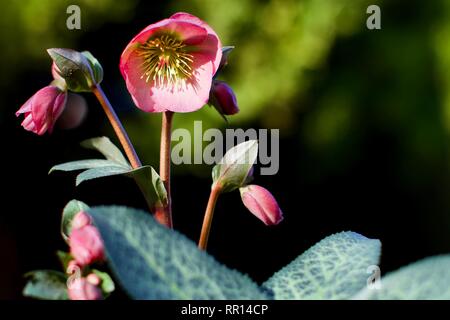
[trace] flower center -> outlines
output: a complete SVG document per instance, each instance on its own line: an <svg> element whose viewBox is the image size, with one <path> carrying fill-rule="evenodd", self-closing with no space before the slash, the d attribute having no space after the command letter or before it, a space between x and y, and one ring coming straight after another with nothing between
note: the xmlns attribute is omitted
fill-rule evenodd
<svg viewBox="0 0 450 320"><path fill-rule="evenodd" d="M186 53L186 44L168 35L163 35L163 36L150 40L140 46L138 55L143 58L143 65L142 63L143 72L141 79L145 79L146 83L153 80L157 84L175 84L178 80L191 78L192 74L193 55Z"/></svg>

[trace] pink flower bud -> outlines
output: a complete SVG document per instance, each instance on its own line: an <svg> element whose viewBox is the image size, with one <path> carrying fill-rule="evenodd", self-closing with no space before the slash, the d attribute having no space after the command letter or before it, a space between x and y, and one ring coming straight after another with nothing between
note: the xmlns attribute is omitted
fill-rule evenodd
<svg viewBox="0 0 450 320"><path fill-rule="evenodd" d="M79 229L83 227L91 224L91 218L86 212L82 211L81 211L75 215L72 221L72 230L77 229Z"/></svg>
<svg viewBox="0 0 450 320"><path fill-rule="evenodd" d="M249 210L253 214L267 225L276 225L283 220L283 214L277 202L271 193L266 189L257 185L250 185L240 188L241 197L244 204Z"/></svg>
<svg viewBox="0 0 450 320"><path fill-rule="evenodd" d="M16 117L23 113L25 118L23 119L22 125L26 130L31 131L39 135L43 135L47 131L51 133L56 121L63 111L66 104L67 97L67 93L55 86L50 85L40 90L34 95L16 112Z"/></svg>
<svg viewBox="0 0 450 320"><path fill-rule="evenodd" d="M60 75L60 71L56 64L54 63L56 62L53 62L51 68L51 72L54 79L56 80L60 79L64 80L62 76Z"/></svg>
<svg viewBox="0 0 450 320"><path fill-rule="evenodd" d="M211 92L212 97L211 102L218 111L223 115L231 115L235 114L239 112L239 108L238 108L236 96L231 88L227 83L220 81L215 80L212 85Z"/></svg>
<svg viewBox="0 0 450 320"><path fill-rule="evenodd" d="M89 274L86 278L88 282L96 286L98 286L101 282L101 280L99 276L93 273Z"/></svg>
<svg viewBox="0 0 450 320"><path fill-rule="evenodd" d="M68 295L71 300L99 300L103 299L102 293L100 288L90 282L85 278L77 278L72 281L68 288Z"/></svg>
<svg viewBox="0 0 450 320"><path fill-rule="evenodd" d="M94 262L104 260L104 248L102 240L98 231L94 226L90 225L86 225L81 228L72 230L69 238L71 254L77 262L79 264L82 266L88 265Z"/></svg>

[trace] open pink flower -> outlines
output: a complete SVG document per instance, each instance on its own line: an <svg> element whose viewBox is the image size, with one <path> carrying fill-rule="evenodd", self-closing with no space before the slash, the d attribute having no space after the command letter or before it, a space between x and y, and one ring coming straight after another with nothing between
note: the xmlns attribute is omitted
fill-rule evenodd
<svg viewBox="0 0 450 320"><path fill-rule="evenodd" d="M70 251L72 255L78 264L82 266L88 265L94 262L99 261L105 260L104 247L102 240L98 231L94 226L90 225L86 225L80 228L72 230L69 238L70 246Z"/></svg>
<svg viewBox="0 0 450 320"><path fill-rule="evenodd" d="M283 220L283 214L277 202L271 193L266 189L260 186L256 185L249 185L241 188L240 187L241 197L244 204L249 210L252 213L258 218L266 225L275 225L279 223Z"/></svg>
<svg viewBox="0 0 450 320"><path fill-rule="evenodd" d="M127 87L136 105L141 109L147 112L162 112L166 111L181 112L191 112L199 109L208 102L209 94L213 76L219 67L222 55L220 41L216 33L204 22L198 18L186 13L177 13L168 18L148 26L132 39L122 54L120 64L120 70L126 82Z"/></svg>
<svg viewBox="0 0 450 320"><path fill-rule="evenodd" d="M25 118L23 119L22 125L26 130L31 131L39 135L43 135L47 131L51 134L56 121L64 109L67 99L67 93L55 86L50 85L40 90L36 93L16 112L16 117L23 113Z"/></svg>

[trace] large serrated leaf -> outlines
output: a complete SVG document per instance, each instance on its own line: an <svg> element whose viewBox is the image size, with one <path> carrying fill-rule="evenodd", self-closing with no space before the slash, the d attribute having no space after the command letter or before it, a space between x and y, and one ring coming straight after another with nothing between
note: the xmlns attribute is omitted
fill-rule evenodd
<svg viewBox="0 0 450 320"><path fill-rule="evenodd" d="M105 177L124 174L129 172L129 169L126 168L122 166L109 166L105 167L100 167L91 169L84 171L77 176L76 179L76 184L77 186L86 181L103 177Z"/></svg>
<svg viewBox="0 0 450 320"><path fill-rule="evenodd" d="M86 148L96 150L103 154L105 158L118 164L123 165L131 169L131 166L122 153L110 140L109 138L102 136L104 137L98 137L89 139L82 142L81 145Z"/></svg>
<svg viewBox="0 0 450 320"><path fill-rule="evenodd" d="M380 255L381 243L377 240L369 239L359 234L352 232L343 232L328 237L319 242L278 272L263 284L263 288L272 292L276 300L295 299L348 299L352 297L366 285L368 276L366 272L369 266L378 264Z"/></svg>
<svg viewBox="0 0 450 320"><path fill-rule="evenodd" d="M401 268L399 270L392 272L381 278L381 285L379 289L373 288L365 288L354 297L354 299L387 300L450 300L450 255L443 255L441 256L430 257Z"/></svg>
<svg viewBox="0 0 450 320"><path fill-rule="evenodd" d="M61 233L65 241L68 242L68 239L71 231L71 227L72 221L75 215L81 211L85 211L90 207L84 203L80 201L76 200L71 200L64 208L63 210L61 222Z"/></svg>
<svg viewBox="0 0 450 320"><path fill-rule="evenodd" d="M147 213L130 208L114 207L93 207L88 212L92 217L102 236L109 262L117 278L132 298L139 299L264 299L268 297L260 291L257 285L246 276L227 268L216 261L206 253L199 250L195 244L184 236L160 225Z"/></svg>
<svg viewBox="0 0 450 320"><path fill-rule="evenodd" d="M37 271L33 271L26 274L28 281L23 290L23 296L39 299L52 300L67 300L68 298L66 282L66 278L63 273L51 270L39 270Z"/></svg>

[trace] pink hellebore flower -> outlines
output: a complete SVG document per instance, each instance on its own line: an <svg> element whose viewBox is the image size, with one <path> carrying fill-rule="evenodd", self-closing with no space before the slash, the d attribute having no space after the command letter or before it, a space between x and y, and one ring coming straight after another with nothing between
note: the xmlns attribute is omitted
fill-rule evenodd
<svg viewBox="0 0 450 320"><path fill-rule="evenodd" d="M89 278L77 278L72 281L68 288L68 295L71 300L99 300L103 299L101 289L94 284L89 281Z"/></svg>
<svg viewBox="0 0 450 320"><path fill-rule="evenodd" d="M233 91L230 86L226 83L221 81L214 81L212 85L211 92L214 101L213 102L216 107L221 114L226 115L231 115L235 114L239 112L239 110L236 97Z"/></svg>
<svg viewBox="0 0 450 320"><path fill-rule="evenodd" d="M166 111L181 112L191 112L199 109L208 102L209 94L213 77L219 67L222 55L220 40L212 28L203 21L192 15L185 13L177 13L168 18L148 26L132 39L122 54L120 64L120 70L126 82L127 87L136 105L145 112L162 112Z"/></svg>
<svg viewBox="0 0 450 320"><path fill-rule="evenodd" d="M250 185L240 188L241 197L244 204L249 210L253 214L267 225L276 225L283 220L283 214L277 202L271 193L266 189L257 185Z"/></svg>
<svg viewBox="0 0 450 320"><path fill-rule="evenodd" d="M47 131L51 134L56 121L64 109L67 99L67 93L55 86L49 85L40 90L36 93L16 112L16 117L23 113L25 118L23 119L22 125L26 130L31 131L39 135L43 135Z"/></svg>
<svg viewBox="0 0 450 320"><path fill-rule="evenodd" d="M102 240L98 231L94 226L90 225L86 225L80 228L72 230L69 239L70 247L70 251L76 262L82 266L88 265L94 262L99 261L105 260L104 247Z"/></svg>

